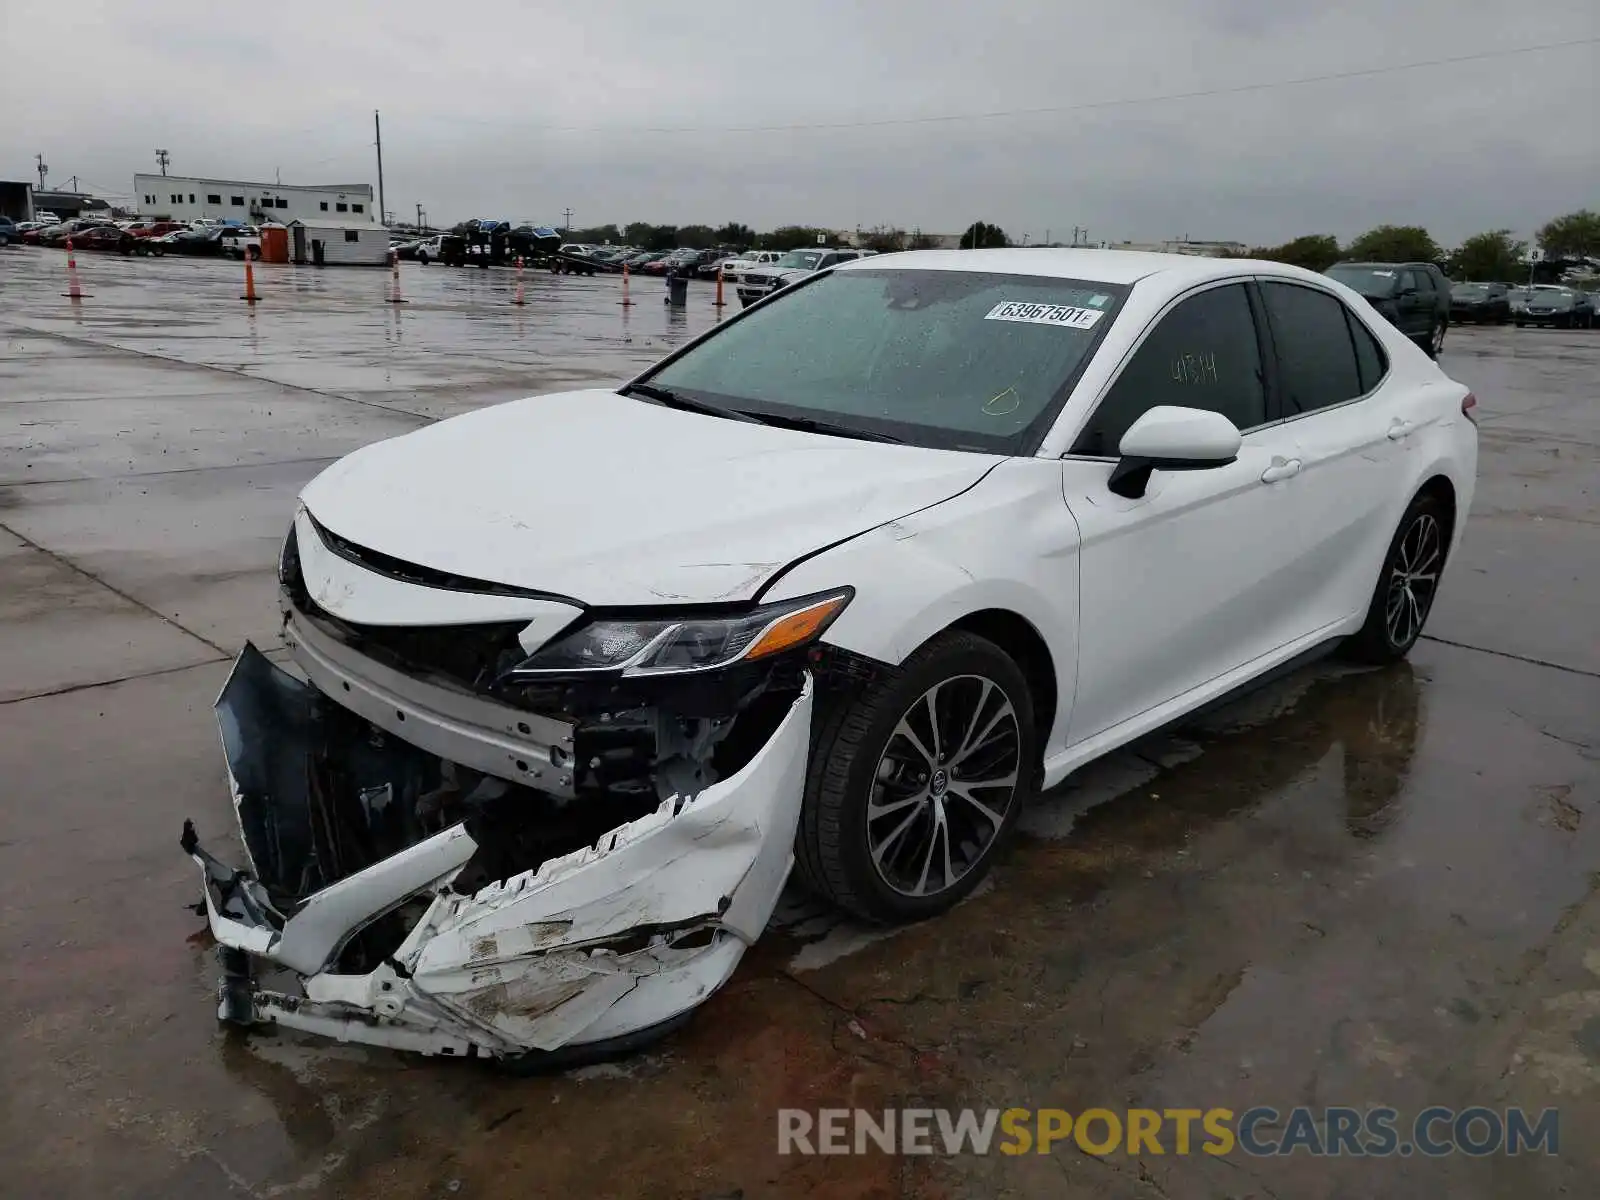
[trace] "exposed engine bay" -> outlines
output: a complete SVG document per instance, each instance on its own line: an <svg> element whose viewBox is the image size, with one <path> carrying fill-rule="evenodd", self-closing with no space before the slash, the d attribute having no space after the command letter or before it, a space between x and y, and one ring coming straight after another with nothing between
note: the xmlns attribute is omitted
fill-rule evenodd
<svg viewBox="0 0 1600 1200"><path fill-rule="evenodd" d="M805 653L786 653L713 671L634 679L616 675L520 680L513 669L528 658L527 621L418 627L356 622L312 598L292 535L282 563L286 640L302 680L247 644L216 705L248 867L237 871L201 846L198 830L187 824L182 843L206 876L206 906L225 964L218 1016L241 1025L269 1023L422 1052L519 1056L634 1036L688 1012L723 981L765 924L789 870L809 742L812 686ZM299 977L294 990L262 991L256 976L282 967ZM380 564L392 584L402 565Z"/></svg>

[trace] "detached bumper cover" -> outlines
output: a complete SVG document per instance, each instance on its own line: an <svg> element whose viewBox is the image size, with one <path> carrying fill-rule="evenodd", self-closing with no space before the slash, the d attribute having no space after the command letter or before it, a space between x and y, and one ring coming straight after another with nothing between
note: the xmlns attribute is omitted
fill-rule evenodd
<svg viewBox="0 0 1600 1200"><path fill-rule="evenodd" d="M813 688L809 679L767 741L740 770L686 800L676 796L590 845L469 895L456 894L449 885L478 848L464 826L457 824L312 894L291 916L279 913L251 871L234 870L208 853L188 826L182 845L200 868L208 920L229 972L220 992L220 1018L270 1023L341 1039L433 1054L511 1056L614 1041L687 1013L722 985L763 930L789 873L808 754ZM344 945L372 923L408 903L427 906L399 947L368 975L338 974L329 969ZM251 961L284 967L300 976L302 995L256 990L245 965ZM273 666L275 687L306 687ZM218 702L226 746L231 734L226 703Z"/></svg>

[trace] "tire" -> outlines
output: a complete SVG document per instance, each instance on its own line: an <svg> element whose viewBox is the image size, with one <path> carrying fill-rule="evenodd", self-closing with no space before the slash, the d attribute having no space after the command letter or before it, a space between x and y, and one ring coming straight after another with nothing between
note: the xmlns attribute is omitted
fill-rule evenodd
<svg viewBox="0 0 1600 1200"><path fill-rule="evenodd" d="M1406 657L1422 630L1437 594L1437 587L1448 552L1451 531L1447 528L1443 506L1436 497L1425 493L1414 498L1402 518L1388 548L1363 627L1342 647L1346 656L1361 662L1380 665ZM1420 585L1420 578L1432 575L1425 592ZM1407 586L1397 577L1407 572L1412 582ZM1397 594L1401 596L1398 609L1390 611ZM1427 529L1431 521L1432 539Z"/></svg>
<svg viewBox="0 0 1600 1200"><path fill-rule="evenodd" d="M1437 359L1442 350L1445 336L1449 322L1441 320L1431 326L1429 334L1416 340L1416 344L1427 354L1430 359Z"/></svg>
<svg viewBox="0 0 1600 1200"><path fill-rule="evenodd" d="M1521 320L1515 320L1513 325L1517 328L1524 328L1526 323Z"/></svg>
<svg viewBox="0 0 1600 1200"><path fill-rule="evenodd" d="M948 910L982 881L1007 839L1038 778L1038 748L1032 699L1020 668L998 645L970 633L951 630L932 639L896 669L839 699L820 719L814 741L797 837L796 858L801 878L818 895L866 921L883 924L920 920ZM930 732L929 711L940 712L944 757ZM963 772L963 758L984 774L979 778ZM873 817L870 810L882 800L883 813ZM1001 807L1003 786L1011 788Z"/></svg>
<svg viewBox="0 0 1600 1200"><path fill-rule="evenodd" d="M430 260L428 255L424 252L419 252L417 255L417 262L422 266L426 266Z"/></svg>

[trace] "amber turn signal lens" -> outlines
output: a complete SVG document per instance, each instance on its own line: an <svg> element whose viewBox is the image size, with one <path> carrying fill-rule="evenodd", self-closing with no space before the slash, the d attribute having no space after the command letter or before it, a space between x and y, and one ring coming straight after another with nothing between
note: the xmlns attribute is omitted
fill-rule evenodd
<svg viewBox="0 0 1600 1200"><path fill-rule="evenodd" d="M765 629L745 653L746 660L764 657L803 645L813 640L845 605L848 596L831 596L809 607L783 616Z"/></svg>

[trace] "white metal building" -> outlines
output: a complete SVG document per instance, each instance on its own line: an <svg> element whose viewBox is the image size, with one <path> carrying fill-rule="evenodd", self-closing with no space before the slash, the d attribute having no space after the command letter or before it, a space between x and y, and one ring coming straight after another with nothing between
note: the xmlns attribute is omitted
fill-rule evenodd
<svg viewBox="0 0 1600 1200"><path fill-rule="evenodd" d="M255 224L270 220L285 224L293 220L337 221L346 224L373 223L381 226L380 214L375 211L373 187L367 184L337 184L301 186L186 177L137 174L134 178L134 197L140 217L188 222L205 217Z"/></svg>
<svg viewBox="0 0 1600 1200"><path fill-rule="evenodd" d="M387 229L381 225L330 221L323 219L296 220L288 222L289 251L291 261L299 264L385 266L389 260L389 241Z"/></svg>

